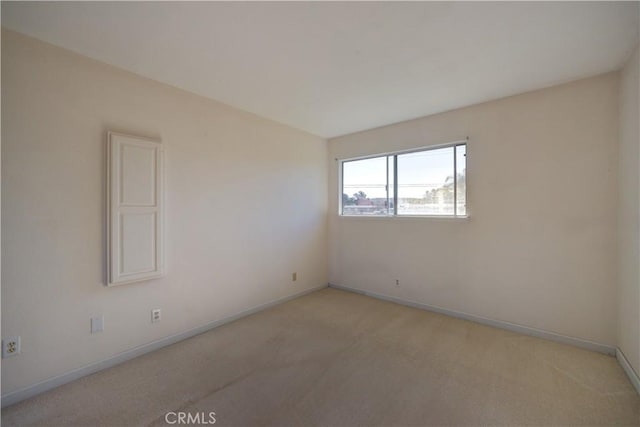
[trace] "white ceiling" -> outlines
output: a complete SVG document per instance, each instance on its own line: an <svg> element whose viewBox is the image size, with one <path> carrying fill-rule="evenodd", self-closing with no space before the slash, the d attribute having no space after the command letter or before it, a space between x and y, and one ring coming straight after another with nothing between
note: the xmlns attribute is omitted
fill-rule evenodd
<svg viewBox="0 0 640 427"><path fill-rule="evenodd" d="M324 137L331 137L457 108L620 68L638 40L638 3L588 3L560 2L554 3L318 2L246 3L116 2L26 3L2 2L2 25L96 59Z"/></svg>

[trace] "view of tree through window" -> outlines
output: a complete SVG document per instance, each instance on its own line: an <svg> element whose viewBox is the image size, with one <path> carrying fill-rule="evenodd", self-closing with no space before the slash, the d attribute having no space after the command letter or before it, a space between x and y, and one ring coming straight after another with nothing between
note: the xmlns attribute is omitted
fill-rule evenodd
<svg viewBox="0 0 640 427"><path fill-rule="evenodd" d="M456 163L457 177L456 184L457 186L456 191L457 197L456 214L463 216L467 214L466 207L466 144L456 146Z"/></svg>
<svg viewBox="0 0 640 427"><path fill-rule="evenodd" d="M358 160L342 161L342 214L347 215L452 216L466 216L466 144L461 143L444 147L406 153L400 153Z"/></svg>

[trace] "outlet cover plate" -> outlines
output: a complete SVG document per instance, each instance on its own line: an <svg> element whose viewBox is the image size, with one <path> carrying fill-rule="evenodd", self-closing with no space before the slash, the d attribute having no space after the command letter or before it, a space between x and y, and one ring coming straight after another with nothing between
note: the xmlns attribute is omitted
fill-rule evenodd
<svg viewBox="0 0 640 427"><path fill-rule="evenodd" d="M21 343L20 336L15 336L11 337L8 337L2 340L2 358L5 358L9 357L14 356L21 353Z"/></svg>

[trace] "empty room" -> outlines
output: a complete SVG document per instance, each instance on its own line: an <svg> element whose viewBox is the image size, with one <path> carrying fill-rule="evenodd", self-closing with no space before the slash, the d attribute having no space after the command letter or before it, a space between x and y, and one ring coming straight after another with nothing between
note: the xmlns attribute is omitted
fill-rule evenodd
<svg viewBox="0 0 640 427"><path fill-rule="evenodd" d="M1 426L165 426L169 425L294 426L640 426L640 2L1 2Z"/></svg>

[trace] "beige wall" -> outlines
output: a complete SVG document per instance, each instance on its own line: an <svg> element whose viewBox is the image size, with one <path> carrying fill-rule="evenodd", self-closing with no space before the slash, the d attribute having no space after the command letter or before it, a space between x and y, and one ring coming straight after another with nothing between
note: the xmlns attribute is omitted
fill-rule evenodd
<svg viewBox="0 0 640 427"><path fill-rule="evenodd" d="M493 319L510 322L610 345L616 344L616 240L618 97L619 72L588 79L330 140L329 283L357 288ZM350 218L338 216L338 159L454 141L468 135L468 219L380 218Z"/></svg>
<svg viewBox="0 0 640 427"><path fill-rule="evenodd" d="M639 98L640 94L639 73L640 55L637 48L621 72L620 95L620 141L618 222L619 232L618 250L619 256L618 321L618 345L629 361L636 373L640 373L640 209L640 121Z"/></svg>
<svg viewBox="0 0 640 427"><path fill-rule="evenodd" d="M23 354L2 362L2 393L8 393L144 344L327 282L339 284L612 345L620 344L637 371L640 361L638 258L638 231L638 96L625 89L637 81L637 57L621 74L614 73L330 140L329 153L322 139L194 95L134 75L11 32L2 31L2 335L22 335ZM163 279L112 288L104 288L105 262L104 210L105 136L107 129L162 138L166 153L166 226L167 276ZM469 135L468 151L468 219L372 218L338 218L337 159L453 141ZM89 318L104 314L106 331L90 335ZM150 324L150 309L160 307L164 318L159 324ZM618 267L621 275L618 302L615 293ZM621 196L618 204L618 157L620 162ZM619 154L617 141L620 128L623 141ZM295 284L289 280L293 270L299 274ZM616 338L617 303L621 307ZM621 237L616 240L617 218Z"/></svg>
<svg viewBox="0 0 640 427"><path fill-rule="evenodd" d="M327 146L322 139L197 96L134 75L11 32L2 32L2 335L22 335L22 355L2 360L2 393L8 393L143 344L205 324L270 301L327 283ZM105 271L105 131L111 130L162 138L166 157L166 275L163 279L112 288L103 287ZM90 335L90 316L105 315L105 332ZM162 308L162 322L150 324L150 309ZM298 282L290 282L293 271L298 272Z"/></svg>

